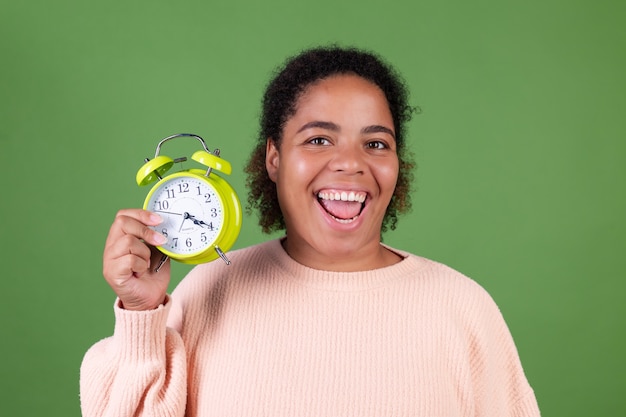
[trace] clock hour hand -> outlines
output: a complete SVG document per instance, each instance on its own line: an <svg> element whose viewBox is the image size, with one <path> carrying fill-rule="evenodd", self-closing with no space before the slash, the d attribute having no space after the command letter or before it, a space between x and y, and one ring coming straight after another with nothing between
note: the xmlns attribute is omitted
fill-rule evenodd
<svg viewBox="0 0 626 417"><path fill-rule="evenodd" d="M200 226L206 226L208 228L210 227L207 223L201 220L198 220L194 218L193 220L192 218L193 223Z"/></svg>
<svg viewBox="0 0 626 417"><path fill-rule="evenodd" d="M192 220L193 223L199 226L204 226L208 228L210 228L210 226L205 222L201 220L194 218L196 217L188 213L184 213L185 219L189 219Z"/></svg>

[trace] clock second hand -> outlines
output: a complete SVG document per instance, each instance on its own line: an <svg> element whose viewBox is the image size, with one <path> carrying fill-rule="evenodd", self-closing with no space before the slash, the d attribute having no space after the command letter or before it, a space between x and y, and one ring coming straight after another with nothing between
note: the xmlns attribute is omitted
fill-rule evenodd
<svg viewBox="0 0 626 417"><path fill-rule="evenodd" d="M179 216L183 216L183 214L179 213L169 212L167 211L157 210L152 211L158 213L170 214Z"/></svg>
<svg viewBox="0 0 626 417"><path fill-rule="evenodd" d="M188 218L189 215L186 211L184 214L172 212L161 210L153 210L153 212L157 213L161 213L174 215L179 216L183 216L183 220L181 221L181 225L179 229L179 233L181 230L185 220Z"/></svg>
<svg viewBox="0 0 626 417"><path fill-rule="evenodd" d="M183 225L186 219L189 219L193 217L187 212L184 212L182 222L181 220L181 224L179 228L179 233L181 232Z"/></svg>
<svg viewBox="0 0 626 417"><path fill-rule="evenodd" d="M160 210L153 211L159 213L170 214L179 216L183 216L180 227L179 228L179 232L181 231L184 224L185 220L190 219L195 224L199 226L204 226L209 227L209 225L205 222L201 220L196 219L195 216L192 215L187 212L182 213L177 213Z"/></svg>

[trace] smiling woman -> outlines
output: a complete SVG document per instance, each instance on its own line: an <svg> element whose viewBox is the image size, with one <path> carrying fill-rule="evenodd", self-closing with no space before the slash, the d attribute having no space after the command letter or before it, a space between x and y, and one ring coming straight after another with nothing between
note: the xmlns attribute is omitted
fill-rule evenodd
<svg viewBox="0 0 626 417"><path fill-rule="evenodd" d="M160 223L156 214L134 209L120 210L110 230L104 253L104 276L118 296L114 306L116 321L114 335L94 345L85 356L81 370L81 396L83 415L220 416L266 415L271 416L539 416L534 394L524 375L511 335L495 303L477 283L451 268L381 243L381 233L388 223L393 229L399 213L408 210L411 161L404 152L404 124L410 117L406 91L397 75L374 54L352 49L323 48L306 51L288 61L266 89L259 139L247 166L250 205L260 211L260 224L265 231L285 230L285 237L229 253L232 265L219 262L196 266L170 296L165 293L170 279L169 262L157 272L152 267L160 257L151 245L162 244L164 238L147 227Z"/></svg>
<svg viewBox="0 0 626 417"><path fill-rule="evenodd" d="M288 60L282 69L268 85L263 100L260 128L256 147L253 152L246 169L250 191L248 201L251 207L259 208L260 224L265 233L285 229L285 223L274 185L268 179L265 156L267 138L271 138L278 149L283 138L283 129L288 120L296 111L297 102L308 88L325 79L340 75L354 75L368 81L382 93L386 102L385 110L391 114L392 122L391 126L366 126L363 133L388 132L393 138L399 164L398 178L394 192L382 225L383 232L389 227L394 230L397 222L397 216L408 211L411 206L409 193L413 175L414 162L406 148L404 139L406 124L411 118L415 109L408 104L408 91L399 74L381 59L373 54L349 48L341 49L340 53L331 48L316 48L302 53L298 56ZM340 127L327 120L312 120L300 128L315 127L337 131Z"/></svg>
<svg viewBox="0 0 626 417"><path fill-rule="evenodd" d="M276 192L286 226L287 238L282 242L288 254L301 264L317 269L328 269L330 264L336 271L354 271L384 267L400 261L400 257L380 244L380 236L383 219L395 189L399 166L393 120L384 93L374 84L356 75L335 75L311 85L298 100L295 112L285 123L280 140L267 140L266 169L270 179L276 183Z"/></svg>

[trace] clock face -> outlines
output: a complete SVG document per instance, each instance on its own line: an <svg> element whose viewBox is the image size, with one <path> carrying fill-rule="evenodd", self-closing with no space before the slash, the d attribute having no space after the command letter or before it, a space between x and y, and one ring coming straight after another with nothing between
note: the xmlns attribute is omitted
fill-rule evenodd
<svg viewBox="0 0 626 417"><path fill-rule="evenodd" d="M176 174L158 183L148 196L144 208L161 216L163 220L161 224L152 228L167 237L168 241L160 247L166 254L182 258L195 256L211 247L218 238L224 225L224 205L220 195L212 185L201 177L189 175L176 176Z"/></svg>

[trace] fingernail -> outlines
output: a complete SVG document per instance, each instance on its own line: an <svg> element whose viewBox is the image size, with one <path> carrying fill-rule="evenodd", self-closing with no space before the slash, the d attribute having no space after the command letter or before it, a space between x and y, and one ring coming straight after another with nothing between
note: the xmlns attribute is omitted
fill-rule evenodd
<svg viewBox="0 0 626 417"><path fill-rule="evenodd" d="M166 243L168 238L163 235L155 232L154 235L154 240L157 245L161 245Z"/></svg>
<svg viewBox="0 0 626 417"><path fill-rule="evenodd" d="M152 213L150 215L150 221L156 224L160 224L162 222L162 218L158 214Z"/></svg>

